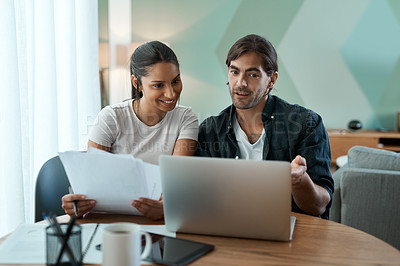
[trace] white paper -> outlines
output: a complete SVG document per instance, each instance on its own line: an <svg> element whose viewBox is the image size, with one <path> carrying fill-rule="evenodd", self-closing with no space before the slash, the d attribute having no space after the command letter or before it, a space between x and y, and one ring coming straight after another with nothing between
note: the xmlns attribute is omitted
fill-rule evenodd
<svg viewBox="0 0 400 266"><path fill-rule="evenodd" d="M25 224L19 226L12 235L7 238L0 246L0 264L46 264L46 251L45 228L49 225L45 224ZM84 263L93 264L102 264L102 252L96 249L96 245L101 244L104 228L109 224L100 224L94 236L91 244L84 258ZM167 231L164 225L141 225L141 230L144 231L173 237L177 237L175 233ZM82 252L84 251L95 229L96 223L82 224Z"/></svg>
<svg viewBox="0 0 400 266"><path fill-rule="evenodd" d="M37 264L46 263L45 234L45 228L48 226L45 224L36 224L34 225L20 225L11 236L8 237L0 246L0 263L7 263L11 264L26 263Z"/></svg>
<svg viewBox="0 0 400 266"><path fill-rule="evenodd" d="M70 183L75 194L82 194L86 195L88 199L92 199L96 201L96 205L93 211L103 211L111 213L143 215L131 205L132 201L142 197L158 200L161 195L161 181L160 177L159 166L146 163L127 154L113 154L95 149L91 149L89 153L85 153L77 151L69 151L59 153Z"/></svg>
<svg viewBox="0 0 400 266"><path fill-rule="evenodd" d="M18 227L11 236L8 237L0 246L0 263L5 264L46 264L46 241L45 237L46 233L45 230L48 225L46 224L23 224ZM96 224L86 224L82 226L82 251L84 250L94 229ZM101 263L101 256L100 261Z"/></svg>

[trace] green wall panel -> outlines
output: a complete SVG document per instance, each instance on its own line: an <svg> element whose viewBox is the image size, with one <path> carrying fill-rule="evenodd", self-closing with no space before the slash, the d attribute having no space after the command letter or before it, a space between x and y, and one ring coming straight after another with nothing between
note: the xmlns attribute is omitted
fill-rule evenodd
<svg viewBox="0 0 400 266"><path fill-rule="evenodd" d="M361 18L357 26L343 47L342 53L345 60L363 92L367 97L372 107L376 109L386 88L395 66L400 56L400 26L396 18L385 1L373 0Z"/></svg>
<svg viewBox="0 0 400 266"><path fill-rule="evenodd" d="M396 17L399 23L400 21L400 1L398 0L389 0L387 1L392 11Z"/></svg>
<svg viewBox="0 0 400 266"><path fill-rule="evenodd" d="M227 78L225 59L229 48L238 38L251 33L257 33L269 39L277 49L279 60L279 77L273 93L293 103L301 104L318 112L323 117L325 125L329 128L345 128L350 120L359 119L368 128L396 129L395 117L400 108L400 1L394 0L284 0L206 0L202 1L188 0L184 1L178 0L132 0L131 8L132 20L132 42L142 42L156 39L168 43L175 51L180 59L184 90L181 100L181 104L193 107L200 121L210 115L216 114L231 102L226 84ZM105 15L100 16L100 33L106 31ZM99 13L104 14L104 4L99 5ZM105 39L106 34L100 34L101 41Z"/></svg>
<svg viewBox="0 0 400 266"><path fill-rule="evenodd" d="M98 22L99 28L99 42L107 42L108 40L108 30L109 32L108 23L108 0L99 0L98 3L98 10L99 24Z"/></svg>
<svg viewBox="0 0 400 266"><path fill-rule="evenodd" d="M376 109L377 111L377 118L380 126L386 129L392 129L396 128L397 122L396 116L392 115L400 111L400 59L398 59L396 65L386 88L385 88L381 98L379 104Z"/></svg>

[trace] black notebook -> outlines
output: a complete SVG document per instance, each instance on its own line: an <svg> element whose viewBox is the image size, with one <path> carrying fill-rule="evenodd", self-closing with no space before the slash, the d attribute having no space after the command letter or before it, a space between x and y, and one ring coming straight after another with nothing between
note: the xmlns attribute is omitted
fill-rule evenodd
<svg viewBox="0 0 400 266"><path fill-rule="evenodd" d="M150 233L152 240L152 250L150 254L144 261L147 261L159 264L168 265L185 265L195 260L214 249L214 246L209 244L188 240L179 238L175 238L156 234ZM143 249L146 242L142 241Z"/></svg>

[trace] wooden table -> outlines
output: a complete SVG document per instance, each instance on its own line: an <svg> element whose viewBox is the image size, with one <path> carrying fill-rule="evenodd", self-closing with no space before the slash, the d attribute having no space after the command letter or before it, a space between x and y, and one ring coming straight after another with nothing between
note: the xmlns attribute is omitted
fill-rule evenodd
<svg viewBox="0 0 400 266"><path fill-rule="evenodd" d="M400 251L379 239L361 231L335 222L297 213L291 213L297 218L292 242L283 242L245 239L199 235L177 233L177 237L203 242L215 245L215 250L196 260L190 265L379 265L400 265ZM89 223L98 222L102 223L121 222L134 222L140 224L163 224L162 221L154 222L141 217L126 215L89 214L84 218L77 221L81 223ZM59 220L68 221L68 216L62 216Z"/></svg>

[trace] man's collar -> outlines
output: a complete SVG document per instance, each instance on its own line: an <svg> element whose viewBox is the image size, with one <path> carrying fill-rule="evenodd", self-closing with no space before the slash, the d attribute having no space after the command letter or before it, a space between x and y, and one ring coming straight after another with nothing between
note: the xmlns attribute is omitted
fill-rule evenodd
<svg viewBox="0 0 400 266"><path fill-rule="evenodd" d="M268 118L273 118L274 114L276 99L274 95L269 94L267 100L267 102L263 110L262 115L262 119L264 123Z"/></svg>
<svg viewBox="0 0 400 266"><path fill-rule="evenodd" d="M230 106L229 113L229 120L227 126L227 133L231 133L229 132L233 131L233 123L234 115L236 115L236 109L234 105L233 104Z"/></svg>

